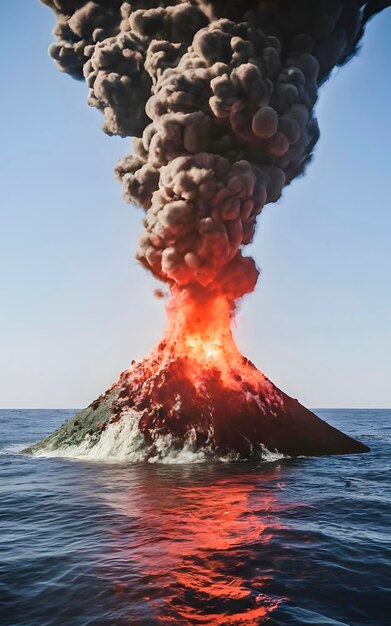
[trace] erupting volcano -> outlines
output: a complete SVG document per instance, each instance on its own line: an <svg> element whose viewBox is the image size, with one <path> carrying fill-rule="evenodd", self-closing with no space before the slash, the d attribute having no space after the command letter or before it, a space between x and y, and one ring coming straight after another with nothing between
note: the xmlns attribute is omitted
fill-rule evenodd
<svg viewBox="0 0 391 626"><path fill-rule="evenodd" d="M238 299L254 290L259 272L253 259L243 255L244 246L253 240L257 218L266 204L279 200L283 187L304 171L320 134L314 112L319 87L337 64L341 65L354 55L368 19L389 2L349 0L253 0L222 2L218 0L136 0L130 3L119 0L42 0L57 13L56 38L50 51L60 70L85 80L90 90L89 103L103 112L105 133L133 137L133 152L119 162L115 172L123 183L126 199L145 209L144 230L137 255L139 261L171 290L166 331L162 342L140 363L134 363L104 395L41 443L31 449L96 450L120 440L122 452L138 452L141 458L162 456L162 449L202 451L206 455L249 458L267 449L291 455L363 452L368 449L330 426L278 389L237 350L230 330Z"/></svg>
<svg viewBox="0 0 391 626"><path fill-rule="evenodd" d="M291 455L360 452L367 450L365 446L331 427L277 388L249 361L241 355L234 342L230 329L231 305L224 296L211 294L198 289L195 294L173 288L173 297L168 307L168 321L165 336L159 345L140 363L133 363L130 369L123 372L117 383L82 412L34 448L67 449L70 456L81 452L89 456L163 460L168 453L173 458L184 451L193 452L201 451L201 459L215 457L236 460L240 458L260 457L270 449Z"/></svg>

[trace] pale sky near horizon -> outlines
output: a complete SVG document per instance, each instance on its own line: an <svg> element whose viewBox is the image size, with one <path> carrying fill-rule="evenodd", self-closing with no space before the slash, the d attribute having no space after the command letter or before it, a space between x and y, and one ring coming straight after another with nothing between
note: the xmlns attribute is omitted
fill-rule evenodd
<svg viewBox="0 0 391 626"><path fill-rule="evenodd" d="M164 305L153 297L153 288L160 285L132 259L141 229L142 211L121 201L121 186L113 177L114 162L129 151L130 141L103 135L100 114L86 105L87 87L58 72L47 54L53 23L52 13L37 1L14 0L0 7L0 67L3 97L0 102L2 133L0 201L0 283L2 298L0 310L0 408L79 408L88 404L115 381L133 358L140 360L161 337L164 326ZM391 182L391 9L387 9L370 22L358 57L336 72L321 91L317 112L322 135L306 175L287 188L278 204L267 206L259 221L257 234L251 250L263 271L256 292L246 298L240 308L235 335L242 351L278 386L310 407L391 407L391 219L389 186Z"/></svg>

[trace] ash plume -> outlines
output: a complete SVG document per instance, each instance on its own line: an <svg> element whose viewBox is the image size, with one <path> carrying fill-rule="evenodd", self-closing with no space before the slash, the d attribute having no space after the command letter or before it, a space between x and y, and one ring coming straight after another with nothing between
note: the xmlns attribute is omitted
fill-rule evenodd
<svg viewBox="0 0 391 626"><path fill-rule="evenodd" d="M368 18L391 3L386 1L334 0L160 0L136 0L131 3L118 0L41 0L55 11L58 20L54 31L57 41L49 50L59 69L76 78L84 78L89 88L89 104L104 114L104 130L107 134L133 137L133 153L119 161L115 172L123 184L126 199L146 209L143 232L137 257L156 277L172 285L189 288L200 286L234 300L254 289L259 273L253 258L244 256L243 249L254 237L257 217L265 205L278 200L284 187L304 171L320 134L314 112L319 87L336 67L354 56Z"/></svg>

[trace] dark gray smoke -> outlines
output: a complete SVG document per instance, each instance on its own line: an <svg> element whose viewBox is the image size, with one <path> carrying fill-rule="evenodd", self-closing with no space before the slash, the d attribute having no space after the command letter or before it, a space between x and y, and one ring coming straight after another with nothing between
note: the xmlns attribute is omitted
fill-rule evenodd
<svg viewBox="0 0 391 626"><path fill-rule="evenodd" d="M104 130L108 135L133 136L133 154L121 160L115 171L123 183L126 199L146 209L145 228L136 257L161 280L182 285L200 285L226 293L229 298L237 298L254 289L258 276L254 260L241 254L243 247L252 241L258 216L266 203L278 201L284 186L304 171L319 135L314 109L319 87L335 66L344 63L355 53L367 20L375 13L389 5L389 1L329 0L136 0L130 3L119 0L42 0L57 13L56 38L50 52L60 70L85 80L90 90L88 103L104 113Z"/></svg>

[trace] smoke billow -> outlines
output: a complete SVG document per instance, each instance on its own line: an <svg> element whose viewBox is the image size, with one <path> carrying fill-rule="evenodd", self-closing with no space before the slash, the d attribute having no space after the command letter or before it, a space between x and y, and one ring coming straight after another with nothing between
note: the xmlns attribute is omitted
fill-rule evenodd
<svg viewBox="0 0 391 626"><path fill-rule="evenodd" d="M199 285L233 300L254 289L259 274L254 260L243 255L243 247L253 240L258 215L266 204L277 201L284 187L304 171L319 136L314 110L320 84L325 81L334 67L343 63L354 55L368 17L391 3L384 1L363 2L359 0L230 0L136 0L130 3L119 0L42 0L57 14L56 41L49 50L60 70L78 78L84 78L89 88L89 103L104 114L104 130L107 134L133 137L133 154L121 160L115 171L123 184L126 199L143 207L146 211L145 228L136 257L156 276L172 285L192 287Z"/></svg>

